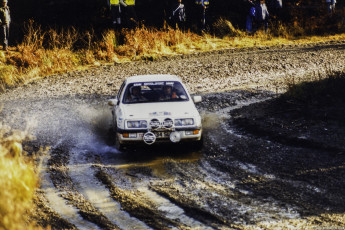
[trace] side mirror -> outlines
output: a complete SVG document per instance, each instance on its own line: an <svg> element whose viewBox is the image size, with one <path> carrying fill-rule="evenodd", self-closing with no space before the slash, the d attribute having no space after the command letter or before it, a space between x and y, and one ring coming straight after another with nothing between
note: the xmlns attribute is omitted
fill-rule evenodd
<svg viewBox="0 0 345 230"><path fill-rule="evenodd" d="M202 101L202 97L200 96L193 96L193 99L194 103L198 103Z"/></svg>
<svg viewBox="0 0 345 230"><path fill-rule="evenodd" d="M109 107L110 106L114 106L118 104L118 99L109 99L108 102Z"/></svg>

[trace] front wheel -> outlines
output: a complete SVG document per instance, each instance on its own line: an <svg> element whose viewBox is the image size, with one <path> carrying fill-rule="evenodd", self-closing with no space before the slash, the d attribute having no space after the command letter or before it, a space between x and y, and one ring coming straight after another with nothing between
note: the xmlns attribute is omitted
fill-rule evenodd
<svg viewBox="0 0 345 230"><path fill-rule="evenodd" d="M198 150L202 149L204 144L204 136L202 135L200 140L198 142L197 140L196 146Z"/></svg>
<svg viewBox="0 0 345 230"><path fill-rule="evenodd" d="M120 143L118 136L118 134L115 128L115 146L119 151L120 149L120 151L124 149L125 145Z"/></svg>
<svg viewBox="0 0 345 230"><path fill-rule="evenodd" d="M120 149L120 151L124 149L125 145L120 143L118 136L119 135L117 131L117 123L115 118L113 116L113 128L112 126L114 141L115 139L115 146L119 151Z"/></svg>
<svg viewBox="0 0 345 230"><path fill-rule="evenodd" d="M193 142L191 146L194 150L201 150L203 147L204 143L204 139L203 135L202 135L200 140Z"/></svg>

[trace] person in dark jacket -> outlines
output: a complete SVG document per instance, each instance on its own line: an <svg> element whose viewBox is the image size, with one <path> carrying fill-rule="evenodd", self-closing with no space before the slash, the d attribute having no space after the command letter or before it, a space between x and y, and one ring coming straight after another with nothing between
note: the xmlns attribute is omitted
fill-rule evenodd
<svg viewBox="0 0 345 230"><path fill-rule="evenodd" d="M181 0L177 0L177 3L173 4L172 10L172 14L170 18L172 20L173 26L178 26L178 28L183 29L184 29L184 25L186 20L186 16L185 7Z"/></svg>
<svg viewBox="0 0 345 230"><path fill-rule="evenodd" d="M117 29L121 28L122 22L122 17L121 6L119 5L124 5L124 4L123 0L107 0L108 5L110 9L111 18L112 22L114 28Z"/></svg>
<svg viewBox="0 0 345 230"><path fill-rule="evenodd" d="M209 4L209 0L195 0L195 2L197 9L197 15L199 27L203 32L206 28L207 22L207 11Z"/></svg>
<svg viewBox="0 0 345 230"><path fill-rule="evenodd" d="M11 18L10 17L10 12L9 8L7 4L7 0L1 0L0 13L0 34L1 44L3 45L3 49L4 51L8 51L8 50L9 30Z"/></svg>
<svg viewBox="0 0 345 230"><path fill-rule="evenodd" d="M269 6L270 6L270 10L272 14L273 15L277 17L277 18L281 18L282 14L283 4L283 0L271 0Z"/></svg>
<svg viewBox="0 0 345 230"><path fill-rule="evenodd" d="M257 27L256 25L256 30L260 29L263 25L265 29L265 32L267 32L268 28L269 13L267 7L265 3L265 0L261 0L256 4L255 9L256 19Z"/></svg>
<svg viewBox="0 0 345 230"><path fill-rule="evenodd" d="M128 27L132 28L137 26L137 22L138 20L135 8L135 4L136 4L135 0L124 0L124 9L126 17L126 23Z"/></svg>
<svg viewBox="0 0 345 230"><path fill-rule="evenodd" d="M336 0L326 0L328 13L331 14L333 14L335 12L335 8Z"/></svg>
<svg viewBox="0 0 345 230"><path fill-rule="evenodd" d="M245 6L246 11L248 14L246 18L246 31L249 33L253 32L254 25L256 16L255 3L251 0L245 0L245 2L246 8Z"/></svg>

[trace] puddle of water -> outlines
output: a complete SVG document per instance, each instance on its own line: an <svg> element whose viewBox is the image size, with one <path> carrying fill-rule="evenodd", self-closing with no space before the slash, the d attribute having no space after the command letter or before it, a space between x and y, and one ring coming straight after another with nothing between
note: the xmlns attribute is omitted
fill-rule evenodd
<svg viewBox="0 0 345 230"><path fill-rule="evenodd" d="M156 148L144 150L140 150L136 149L130 152L126 152L118 154L114 154L107 152L101 153L99 154L102 160L102 167L108 168L128 170L135 168L143 168L143 167L151 169L153 174L160 177L164 176L168 176L166 170L166 164L173 163L191 163L196 162L200 160L202 156L202 151L194 151L188 150L183 146L180 148L175 146L172 150L169 145L168 147L163 145Z"/></svg>
<svg viewBox="0 0 345 230"><path fill-rule="evenodd" d="M192 153L177 157L168 156L164 157L158 157L150 161L144 162L132 163L128 163L120 164L116 166L115 167L119 169L127 169L139 167L147 167L151 169L153 174L161 177L164 175L168 176L167 172L166 171L165 165L170 162L182 164L180 163L191 163L199 161L201 157L201 153L197 152L192 152Z"/></svg>

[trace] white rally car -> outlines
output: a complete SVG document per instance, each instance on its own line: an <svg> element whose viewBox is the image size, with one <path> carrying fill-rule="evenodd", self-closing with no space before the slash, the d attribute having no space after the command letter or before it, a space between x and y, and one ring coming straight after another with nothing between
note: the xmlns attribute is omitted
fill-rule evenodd
<svg viewBox="0 0 345 230"><path fill-rule="evenodd" d="M195 96L191 97L179 77L172 75L142 75L140 76L133 76L126 79L121 86L115 99L111 99L108 103L111 107L113 117L112 118L113 129L115 133L115 142L118 149L126 145L133 143L145 143L149 145L159 142L171 142L176 143L182 141L193 141L197 143L201 143L202 137L202 124L200 115L194 104L201 101L201 96Z"/></svg>

